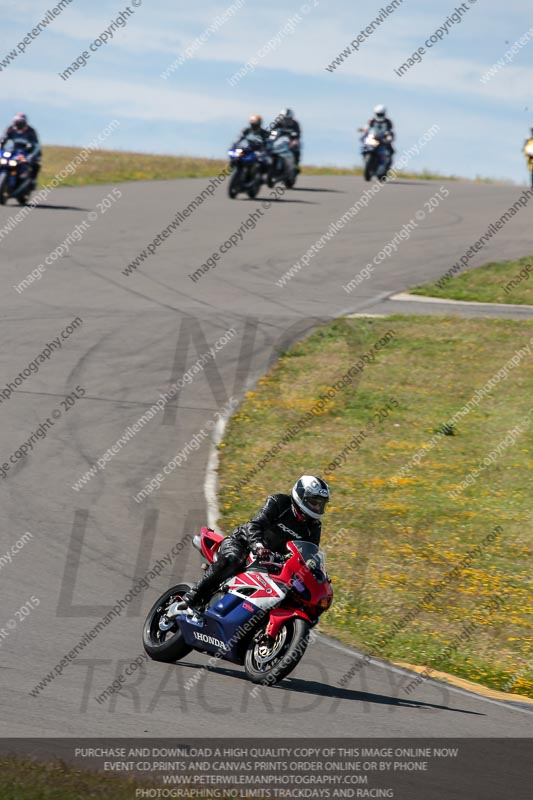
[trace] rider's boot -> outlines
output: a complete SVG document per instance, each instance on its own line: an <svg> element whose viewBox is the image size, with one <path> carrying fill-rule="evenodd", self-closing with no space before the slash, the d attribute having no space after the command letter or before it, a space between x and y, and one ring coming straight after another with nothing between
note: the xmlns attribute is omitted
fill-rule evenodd
<svg viewBox="0 0 533 800"><path fill-rule="evenodd" d="M183 596L183 600L177 607L178 610L183 610L190 609L197 613L203 611L214 592L225 578L230 576L226 575L227 569L221 568L222 564L215 563L208 566L203 577Z"/></svg>

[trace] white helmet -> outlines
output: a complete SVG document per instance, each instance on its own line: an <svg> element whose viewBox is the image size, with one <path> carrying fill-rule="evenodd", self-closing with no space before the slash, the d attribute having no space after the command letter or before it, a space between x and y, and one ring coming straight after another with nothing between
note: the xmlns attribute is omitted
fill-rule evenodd
<svg viewBox="0 0 533 800"><path fill-rule="evenodd" d="M297 517L299 517L298 510L306 516L316 519L320 519L323 515L328 501L330 497L329 487L325 481L318 477L307 475L303 475L295 484L292 490L293 509Z"/></svg>
<svg viewBox="0 0 533 800"><path fill-rule="evenodd" d="M379 104L375 106L374 111L375 116L379 118L384 118L386 114L386 108L383 104Z"/></svg>
<svg viewBox="0 0 533 800"><path fill-rule="evenodd" d="M294 119L294 114L293 110L289 108L285 108L280 112L279 116L285 118L286 120L290 120Z"/></svg>

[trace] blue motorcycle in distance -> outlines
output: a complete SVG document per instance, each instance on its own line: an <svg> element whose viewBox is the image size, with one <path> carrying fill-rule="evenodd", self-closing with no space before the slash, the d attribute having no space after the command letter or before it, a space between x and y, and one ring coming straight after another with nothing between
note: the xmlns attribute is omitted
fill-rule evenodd
<svg viewBox="0 0 533 800"><path fill-rule="evenodd" d="M27 158L27 152L33 148L25 139L8 139L0 153L0 204L4 205L9 198L15 198L21 205L25 205L32 191L32 170L31 165Z"/></svg>
<svg viewBox="0 0 533 800"><path fill-rule="evenodd" d="M228 150L228 156L230 160L231 169L228 192L230 198L235 199L239 193L244 192L252 199L257 196L263 181L262 175L267 157L265 153L262 138L250 136L240 140L234 147Z"/></svg>
<svg viewBox="0 0 533 800"><path fill-rule="evenodd" d="M372 128L365 132L361 140L362 144L361 152L365 161L364 172L364 177L366 181L370 181L375 176L381 181L385 181L392 162L391 146L392 138L390 133L378 131Z"/></svg>

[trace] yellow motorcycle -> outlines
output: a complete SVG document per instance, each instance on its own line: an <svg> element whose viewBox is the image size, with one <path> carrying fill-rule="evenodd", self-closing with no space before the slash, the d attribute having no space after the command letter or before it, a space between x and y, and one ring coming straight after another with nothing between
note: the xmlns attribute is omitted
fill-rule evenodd
<svg viewBox="0 0 533 800"><path fill-rule="evenodd" d="M523 150L531 177L531 185L533 189L533 138L529 138L526 142Z"/></svg>

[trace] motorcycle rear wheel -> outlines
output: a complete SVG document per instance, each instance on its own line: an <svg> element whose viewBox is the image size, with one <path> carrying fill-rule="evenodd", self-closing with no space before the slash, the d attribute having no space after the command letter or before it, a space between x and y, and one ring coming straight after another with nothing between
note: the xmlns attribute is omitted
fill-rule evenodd
<svg viewBox="0 0 533 800"><path fill-rule="evenodd" d="M245 655L244 666L247 677L254 683L265 685L273 685L281 680L293 671L303 656L309 642L310 624L300 618L293 618L285 623L281 628L274 642L270 644L265 642L266 628L262 629L249 643Z"/></svg>
<svg viewBox="0 0 533 800"><path fill-rule="evenodd" d="M290 176L292 177L287 178L284 180L284 184L287 189L291 189L295 186L297 178L297 172Z"/></svg>
<svg viewBox="0 0 533 800"><path fill-rule="evenodd" d="M148 613L143 629L143 644L145 651L153 660L168 663L173 663L189 654L193 649L186 643L176 622L170 624L167 630L162 631L159 625L166 609L174 602L181 599L190 588L186 583L169 588L156 602Z"/></svg>

